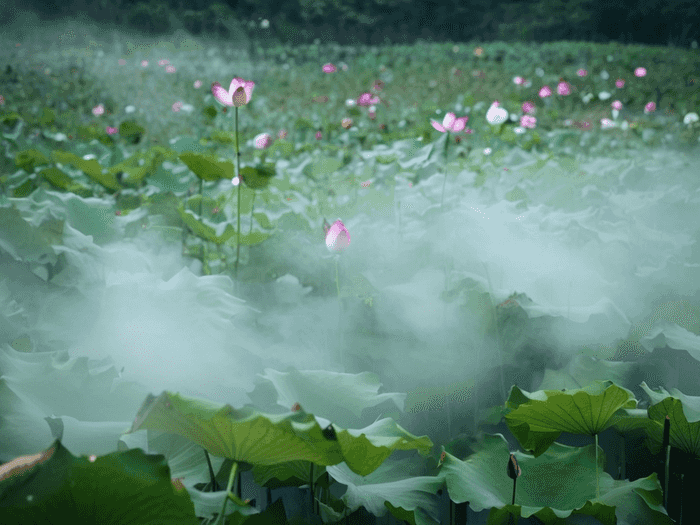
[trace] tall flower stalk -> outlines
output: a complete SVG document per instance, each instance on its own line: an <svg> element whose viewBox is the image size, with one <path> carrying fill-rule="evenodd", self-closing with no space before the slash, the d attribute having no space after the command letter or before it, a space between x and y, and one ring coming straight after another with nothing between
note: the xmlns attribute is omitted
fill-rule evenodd
<svg viewBox="0 0 700 525"><path fill-rule="evenodd" d="M442 133L448 133L446 140L444 151L445 161L445 178L443 184L441 200L441 208L443 207L445 186L447 177L447 164L448 160L447 155L447 149L449 142L449 132L457 133L463 130L468 120L468 116L457 118L455 114L451 112L445 114L442 124L432 119L431 118L431 123L434 128Z"/></svg>
<svg viewBox="0 0 700 525"><path fill-rule="evenodd" d="M235 278L238 282L238 269L240 257L240 220L241 198L240 189L241 185L240 168L240 155L238 133L238 108L247 104L250 102L255 84L253 81L247 81L239 77L235 77L231 82L229 90L227 92L218 81L212 84L212 92L217 101L226 106L234 106L234 119L236 162L235 164L236 170L232 184L237 186L237 223L236 246Z"/></svg>

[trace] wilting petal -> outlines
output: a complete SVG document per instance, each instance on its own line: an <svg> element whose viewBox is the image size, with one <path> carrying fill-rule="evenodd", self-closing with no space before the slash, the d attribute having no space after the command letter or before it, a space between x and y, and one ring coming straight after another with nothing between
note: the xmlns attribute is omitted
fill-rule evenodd
<svg viewBox="0 0 700 525"><path fill-rule="evenodd" d="M434 128L439 131L443 133L447 130L441 125L441 124L436 121L432 119L431 118L431 123Z"/></svg>

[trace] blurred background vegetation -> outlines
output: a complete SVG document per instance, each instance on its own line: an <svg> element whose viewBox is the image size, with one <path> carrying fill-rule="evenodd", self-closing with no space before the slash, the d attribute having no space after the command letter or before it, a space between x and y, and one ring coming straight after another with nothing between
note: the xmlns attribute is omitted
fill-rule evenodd
<svg viewBox="0 0 700 525"><path fill-rule="evenodd" d="M438 42L472 40L518 42L584 41L688 47L700 38L700 7L696 0L529 0L495 2L491 0L350 0L235 0L23 0L21 9L34 11L41 20L54 20L81 14L95 21L152 35L167 34L180 29L201 37L255 40L268 39L290 45L308 44L317 39L324 43L334 42L343 45L413 44L417 39ZM18 7L10 4L0 12L0 25L14 23ZM269 28L260 28L261 20L269 21Z"/></svg>

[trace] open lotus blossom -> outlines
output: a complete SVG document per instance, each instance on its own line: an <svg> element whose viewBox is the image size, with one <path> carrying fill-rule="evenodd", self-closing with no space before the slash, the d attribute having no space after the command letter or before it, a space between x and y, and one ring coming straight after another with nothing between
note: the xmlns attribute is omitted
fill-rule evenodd
<svg viewBox="0 0 700 525"><path fill-rule="evenodd" d="M508 112L503 108L499 107L499 101L494 101L487 112L486 117L487 121L492 125L496 125L500 124L504 122L508 119Z"/></svg>
<svg viewBox="0 0 700 525"><path fill-rule="evenodd" d="M642 67L639 67L634 70L634 75L638 77L642 77L646 76L647 72L647 70L646 69Z"/></svg>
<svg viewBox="0 0 700 525"><path fill-rule="evenodd" d="M256 136L254 140L256 150L257 149L265 149L271 145L273 140L271 135L267 133L263 133Z"/></svg>
<svg viewBox="0 0 700 525"><path fill-rule="evenodd" d="M602 129L607 129L613 127L615 127L615 123L611 119L605 118L604 118L600 120Z"/></svg>
<svg viewBox="0 0 700 525"><path fill-rule="evenodd" d="M231 106L240 107L249 103L252 97L252 93L255 85L254 81L247 81L239 77L234 77L227 92L218 81L212 84L212 92L218 102L227 106Z"/></svg>
<svg viewBox="0 0 700 525"><path fill-rule="evenodd" d="M325 73L333 73L337 71L337 70L336 66L331 63L326 64L322 66L322 71Z"/></svg>
<svg viewBox="0 0 700 525"><path fill-rule="evenodd" d="M686 114L682 122L686 125L690 125L694 123L699 121L700 119L697 113L693 112L689 112L691 113Z"/></svg>
<svg viewBox="0 0 700 525"><path fill-rule="evenodd" d="M550 87L546 85L540 89L539 93L538 93L541 98L545 98L550 96L552 95L552 91Z"/></svg>
<svg viewBox="0 0 700 525"><path fill-rule="evenodd" d="M447 132L459 132L463 130L468 120L468 116L457 118L455 114L451 112L446 113L442 124L432 119L431 118L431 123L434 128L442 133Z"/></svg>
<svg viewBox="0 0 700 525"><path fill-rule="evenodd" d="M329 250L338 253L343 251L350 245L350 236L347 229L341 220L336 220L330 227L326 221L324 221L325 239L326 245Z"/></svg>
<svg viewBox="0 0 700 525"><path fill-rule="evenodd" d="M536 125L536 118L532 116L527 115L523 115L520 120L521 127L534 129Z"/></svg>
<svg viewBox="0 0 700 525"><path fill-rule="evenodd" d="M356 102L358 104L356 105L368 107L379 103L380 101L379 97L368 92L359 96Z"/></svg>
<svg viewBox="0 0 700 525"><path fill-rule="evenodd" d="M655 102L650 102L646 104L644 108L644 113L647 114L655 111L656 110L656 106Z"/></svg>

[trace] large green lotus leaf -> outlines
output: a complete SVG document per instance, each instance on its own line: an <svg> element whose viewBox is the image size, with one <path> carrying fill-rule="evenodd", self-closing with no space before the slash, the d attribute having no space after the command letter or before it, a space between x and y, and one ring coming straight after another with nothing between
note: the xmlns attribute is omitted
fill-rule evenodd
<svg viewBox="0 0 700 525"><path fill-rule="evenodd" d="M664 420L668 414L670 422L670 445L691 454L700 457L700 397L684 395L676 389L672 389L670 394L661 387L659 392L652 391L643 381L640 385L651 398L653 405L647 409L649 418L654 424L648 431L653 454L659 452L662 443Z"/></svg>
<svg viewBox="0 0 700 525"><path fill-rule="evenodd" d="M395 450L418 449L426 455L432 446L430 438L413 436L388 418L360 430L348 430L337 428L329 422L306 412L302 409L285 414L264 414L250 407L239 409L205 400L164 392L159 397L149 395L139 411L130 432L143 428L149 428L177 434L198 443L212 454L259 466L275 465L295 461L307 461L322 466L334 465L343 461L357 474L366 475L375 470Z"/></svg>
<svg viewBox="0 0 700 525"><path fill-rule="evenodd" d="M107 171L103 173L102 167L96 159L84 159L73 153L61 150L54 150L51 155L54 162L71 165L81 171L92 180L99 183L106 188L114 190L118 190L120 186L114 174Z"/></svg>
<svg viewBox="0 0 700 525"><path fill-rule="evenodd" d="M482 443L474 447L478 450L463 461L446 452L439 473L444 476L450 499L457 503L468 501L475 512L492 508L488 523L507 523L507 514L526 518L534 515L546 524L553 524L573 514L592 516L602 523L614 525L619 518L634 516L633 523L671 523L661 505L661 489L655 474L635 481L615 480L602 470L605 461L603 449L598 449L598 468L600 488L600 499L596 499L596 460L595 445L572 447L555 443L539 457L519 452L514 453L522 473L516 480L515 506L511 505L514 481L508 477L507 468L510 453L507 442L501 434L486 434Z"/></svg>
<svg viewBox="0 0 700 525"><path fill-rule="evenodd" d="M580 388L596 380L609 380L619 384L627 384L635 368L635 362L614 362L589 356L578 355L571 362L568 367L558 370L546 369L542 382L539 386L539 390L559 389L563 388L572 389Z"/></svg>
<svg viewBox="0 0 700 525"><path fill-rule="evenodd" d="M632 392L609 381L596 381L585 387L573 390L541 390L530 394L513 386L507 405L514 409L505 416L509 428L524 449L532 451L538 457L563 431L575 434L584 434L593 436L614 425L622 416L621 409L636 409L636 400ZM528 400L522 401L523 394Z"/></svg>
<svg viewBox="0 0 700 525"><path fill-rule="evenodd" d="M57 440L45 452L30 456L24 456L0 467L0 506L4 523L56 523L56 521L78 523L96 523L96 516L102 522L117 525L144 525L154 523L165 525L198 525L193 504L185 488L172 485L168 464L161 455L147 455L140 449L111 453L104 456L75 457Z"/></svg>
<svg viewBox="0 0 700 525"><path fill-rule="evenodd" d="M306 411L325 417L332 416L336 424L347 427L357 424L361 419L363 410L376 406L390 400L403 412L406 394L398 393L378 393L381 384L377 375L370 372L351 374L320 370L297 370L292 368L287 373L267 368L259 376L273 384L277 394L276 403L288 409L298 402Z"/></svg>
<svg viewBox="0 0 700 525"><path fill-rule="evenodd" d="M205 181L217 181L221 179L233 179L234 167L232 161L220 160L215 156L210 154L204 154L187 151L179 154L180 160L187 165L196 176Z"/></svg>
<svg viewBox="0 0 700 525"><path fill-rule="evenodd" d="M183 205L179 205L178 211L183 221L192 231L196 235L202 238L217 244L222 244L236 235L236 229L229 223L222 223L216 224L216 228L206 223L209 222L195 216L195 214L189 210L185 210Z"/></svg>

